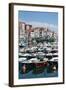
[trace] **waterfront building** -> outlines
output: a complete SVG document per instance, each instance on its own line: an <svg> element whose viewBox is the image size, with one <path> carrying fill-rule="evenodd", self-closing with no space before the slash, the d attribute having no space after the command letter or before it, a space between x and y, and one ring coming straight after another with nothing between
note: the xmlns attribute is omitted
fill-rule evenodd
<svg viewBox="0 0 66 90"><path fill-rule="evenodd" d="M47 37L48 35L48 38L54 37L57 43L58 39L58 36L56 32L52 31L47 27L34 27L33 29L32 25L24 23L25 22L19 22L19 41L23 42L21 43L26 42L27 47L32 47L32 39L35 38L43 38L43 39Z"/></svg>
<svg viewBox="0 0 66 90"><path fill-rule="evenodd" d="M32 39L31 36L32 29L32 25L26 24L26 33L25 33L27 37L28 43L28 47L31 47L32 46L31 39Z"/></svg>
<svg viewBox="0 0 66 90"><path fill-rule="evenodd" d="M37 38L39 37L39 27L34 27L36 28L33 28L34 37Z"/></svg>
<svg viewBox="0 0 66 90"><path fill-rule="evenodd" d="M23 22L19 22L19 36L20 38L24 38L25 34L25 25L27 25Z"/></svg>

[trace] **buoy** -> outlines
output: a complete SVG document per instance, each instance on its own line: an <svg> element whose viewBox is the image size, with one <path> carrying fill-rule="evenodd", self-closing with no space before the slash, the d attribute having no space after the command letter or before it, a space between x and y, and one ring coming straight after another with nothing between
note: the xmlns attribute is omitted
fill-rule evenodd
<svg viewBox="0 0 66 90"><path fill-rule="evenodd" d="M56 70L56 66L55 67L54 65L53 70Z"/></svg>
<svg viewBox="0 0 66 90"><path fill-rule="evenodd" d="M22 68L24 73L26 72L26 65L24 64Z"/></svg>

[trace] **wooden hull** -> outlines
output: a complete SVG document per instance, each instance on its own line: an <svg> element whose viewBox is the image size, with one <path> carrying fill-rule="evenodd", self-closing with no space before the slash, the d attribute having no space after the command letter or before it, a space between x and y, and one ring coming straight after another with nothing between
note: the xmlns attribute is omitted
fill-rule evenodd
<svg viewBox="0 0 66 90"><path fill-rule="evenodd" d="M43 63L34 63L33 73L36 74L38 74L44 72L45 69L47 65L47 62Z"/></svg>

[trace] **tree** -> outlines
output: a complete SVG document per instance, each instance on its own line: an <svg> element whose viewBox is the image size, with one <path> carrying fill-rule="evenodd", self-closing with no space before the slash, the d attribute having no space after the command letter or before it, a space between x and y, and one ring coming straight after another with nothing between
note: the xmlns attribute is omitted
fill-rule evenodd
<svg viewBox="0 0 66 90"><path fill-rule="evenodd" d="M55 42L55 38L53 37L52 36L49 40L50 43Z"/></svg>

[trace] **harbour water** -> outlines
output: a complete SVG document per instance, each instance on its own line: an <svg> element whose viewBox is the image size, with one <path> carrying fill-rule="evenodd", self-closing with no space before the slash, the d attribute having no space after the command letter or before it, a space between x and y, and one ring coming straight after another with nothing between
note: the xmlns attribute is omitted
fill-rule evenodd
<svg viewBox="0 0 66 90"><path fill-rule="evenodd" d="M35 73L33 69L29 71L26 73L19 72L19 79L24 79L37 78L47 78L54 77L58 77L58 70L54 71L52 71L48 68L50 67L46 67L46 69L45 67L41 73L40 70L38 74L38 72Z"/></svg>

